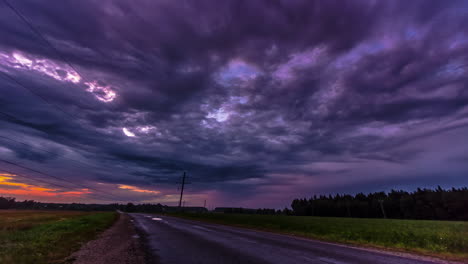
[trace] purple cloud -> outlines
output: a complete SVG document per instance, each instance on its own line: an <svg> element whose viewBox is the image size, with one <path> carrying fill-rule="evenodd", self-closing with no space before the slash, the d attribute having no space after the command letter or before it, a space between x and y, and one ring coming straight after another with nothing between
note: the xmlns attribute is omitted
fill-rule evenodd
<svg viewBox="0 0 468 264"><path fill-rule="evenodd" d="M49 5L32 0L12 3L57 50L59 54L45 43L5 5L0 6L0 33L5 37L0 40L0 70L31 90L26 90L10 79L0 76L0 157L64 177L73 182L82 182L139 201L158 201L177 204L176 183L184 169L190 173L189 204L196 205L208 198L213 206L228 205L286 207L292 198L320 193L369 191L402 188L466 185L468 168L466 161L468 154L465 137L468 132L468 37L464 29L468 27L468 7L464 1L399 1L385 2L363 1L190 1L175 4L169 1L140 1L138 5L123 1L63 1ZM7 169L25 173L17 168L5 165ZM82 197L91 202L93 197Z"/></svg>

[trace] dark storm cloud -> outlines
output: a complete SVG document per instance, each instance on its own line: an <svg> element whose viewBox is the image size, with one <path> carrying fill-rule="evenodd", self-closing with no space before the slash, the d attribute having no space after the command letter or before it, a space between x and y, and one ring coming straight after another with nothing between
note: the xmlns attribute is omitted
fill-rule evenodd
<svg viewBox="0 0 468 264"><path fill-rule="evenodd" d="M390 187L393 175L407 175L400 180L410 185L438 161L439 171L450 159L455 170L445 169L456 178L468 170L462 162L453 162L454 158L467 155L453 140L467 132L468 94L468 37L463 29L468 27L467 4L461 0L444 3L437 1L234 1L91 1L62 1L49 5L39 1L24 1L11 3L58 49L59 55L39 38L5 4L0 7L0 32L4 37L0 42L0 70L12 76L32 92L1 76L0 116L2 120L1 135L50 149L51 153L2 142L0 154L7 158L46 169L50 168L75 180L84 175L101 183L147 185L170 184L179 179L182 170L188 170L197 192L214 190L224 192L227 197L267 197L272 204L271 192L286 200L290 194L342 190L336 185L374 187L374 181ZM69 157L102 169L70 168Z"/></svg>

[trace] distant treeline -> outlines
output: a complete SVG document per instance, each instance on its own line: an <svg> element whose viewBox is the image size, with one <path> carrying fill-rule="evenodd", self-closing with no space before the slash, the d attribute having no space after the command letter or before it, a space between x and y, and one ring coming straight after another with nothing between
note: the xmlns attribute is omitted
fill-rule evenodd
<svg viewBox="0 0 468 264"><path fill-rule="evenodd" d="M278 210L265 208L257 209L226 207L218 207L213 211L219 213L250 214L274 214L308 216L350 217L365 218L425 219L431 220L468 220L468 188L453 189L445 190L440 187L435 189L418 189L413 192L399 191L393 190L389 193L383 192L378 192L366 194L360 193L354 195L340 194L324 196L325 195L315 196L309 199L294 199L291 205L292 210L288 209ZM0 209L23 209L56 210L103 211L112 211L119 210L127 212L145 212L149 213L176 212L181 211L199 213L208 211L202 207L187 207L181 208L157 204L135 204L131 203L123 204L115 204L44 203L31 200L19 201L9 197L0 197Z"/></svg>
<svg viewBox="0 0 468 264"><path fill-rule="evenodd" d="M17 209L40 210L51 210L94 211L113 211L118 210L130 212L146 212L150 213L152 212L157 213L167 211L170 207L159 204L135 204L131 203L125 204L100 204L62 203L47 203L39 202L32 200L16 201L16 199L12 197L0 197L0 209Z"/></svg>
<svg viewBox="0 0 468 264"><path fill-rule="evenodd" d="M291 212L292 211L286 208L283 210L278 210L266 208L253 209L249 208L235 207L218 207L216 208L215 208L214 212L221 213L225 213L230 214L228 213L237 214L261 214L265 215L284 214L290 214Z"/></svg>
<svg viewBox="0 0 468 264"><path fill-rule="evenodd" d="M368 218L381 218L412 219L445 220L468 220L468 188L464 187L459 189L454 188L447 190L443 190L440 186L434 190L430 189L418 189L413 192L399 191L393 190L389 193L383 192L378 192L366 194L360 193L353 195L343 195L315 196L309 199L294 199L291 205L294 215L313 216L347 217Z"/></svg>

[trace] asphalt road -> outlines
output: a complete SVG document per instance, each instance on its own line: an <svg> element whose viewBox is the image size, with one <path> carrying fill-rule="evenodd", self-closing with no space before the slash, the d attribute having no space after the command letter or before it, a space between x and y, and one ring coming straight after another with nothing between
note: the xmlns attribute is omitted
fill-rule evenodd
<svg viewBox="0 0 468 264"><path fill-rule="evenodd" d="M384 263L399 264L415 264L440 263L433 260L409 256L402 256L374 250L369 250L282 235L220 225L204 223L171 217L142 214L131 214L135 224L146 236L149 249L153 255L157 256L157 262L162 264L187 263L204 263L208 264L217 263L229 264L234 263L254 263L258 264L267 263L306 263L329 264L380 264Z"/></svg>

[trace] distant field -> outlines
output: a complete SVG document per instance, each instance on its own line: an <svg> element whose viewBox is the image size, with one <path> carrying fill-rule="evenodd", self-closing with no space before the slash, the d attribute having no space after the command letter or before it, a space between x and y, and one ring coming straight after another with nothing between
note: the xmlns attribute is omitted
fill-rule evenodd
<svg viewBox="0 0 468 264"><path fill-rule="evenodd" d="M468 222L433 221L421 220L368 219L295 216L257 215L227 214L205 213L207 214L172 214L180 217L242 227L271 231L330 241L394 249L454 259L468 260Z"/></svg>
<svg viewBox="0 0 468 264"><path fill-rule="evenodd" d="M111 225L117 217L117 213L109 212L101 213L49 211L0 210L0 263L5 264L30 264L53 263L59 263L63 262L65 258L75 251L80 248L81 244L94 238L99 232L104 230Z"/></svg>

